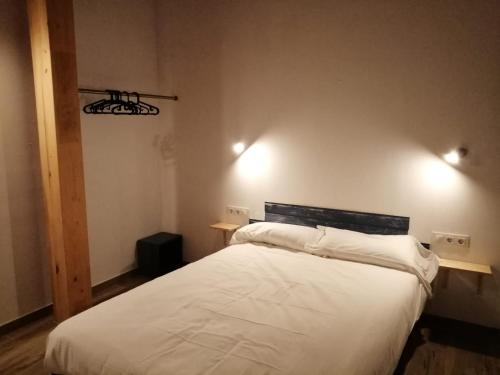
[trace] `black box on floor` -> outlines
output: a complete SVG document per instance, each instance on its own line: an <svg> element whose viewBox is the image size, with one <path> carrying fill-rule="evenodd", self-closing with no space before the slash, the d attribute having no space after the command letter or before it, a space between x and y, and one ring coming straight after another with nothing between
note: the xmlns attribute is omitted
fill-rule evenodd
<svg viewBox="0 0 500 375"><path fill-rule="evenodd" d="M181 267L183 262L182 251L182 236L178 234L174 234L161 232L138 240L136 245L138 268L140 274L146 275L152 277L157 277Z"/></svg>

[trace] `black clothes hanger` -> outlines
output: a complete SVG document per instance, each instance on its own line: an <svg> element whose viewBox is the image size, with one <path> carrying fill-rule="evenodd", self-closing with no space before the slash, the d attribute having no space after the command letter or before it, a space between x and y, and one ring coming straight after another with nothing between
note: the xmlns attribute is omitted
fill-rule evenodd
<svg viewBox="0 0 500 375"><path fill-rule="evenodd" d="M141 114L145 114L156 115L159 113L159 108L150 104L141 101L140 98L140 94L136 92L135 92L130 93L136 97L136 101L134 104L139 108L137 109L141 111ZM143 110L146 113L142 113Z"/></svg>
<svg viewBox="0 0 500 375"><path fill-rule="evenodd" d="M91 114L102 114L125 115L159 115L159 108L147 103L140 101L140 95L136 92L130 93L126 91L106 90L105 92L109 95L109 99L102 99L84 106L83 109L84 113ZM136 101L130 100L130 95L136 96Z"/></svg>

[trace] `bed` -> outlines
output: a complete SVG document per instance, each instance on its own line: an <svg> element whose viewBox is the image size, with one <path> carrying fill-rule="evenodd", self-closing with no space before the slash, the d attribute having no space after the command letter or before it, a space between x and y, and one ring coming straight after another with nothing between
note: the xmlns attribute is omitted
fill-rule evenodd
<svg viewBox="0 0 500 375"><path fill-rule="evenodd" d="M421 313L429 293L420 279L410 272L356 261L320 256L295 248L289 237L278 238L277 242L235 241L229 247L94 307L63 322L49 335L45 360L46 368L54 374L151 374L174 375L191 374L392 374L409 334ZM313 227L319 225L355 230L369 234L400 235L407 232L410 219L403 217L279 204L267 202L266 207L266 220L298 228Z"/></svg>

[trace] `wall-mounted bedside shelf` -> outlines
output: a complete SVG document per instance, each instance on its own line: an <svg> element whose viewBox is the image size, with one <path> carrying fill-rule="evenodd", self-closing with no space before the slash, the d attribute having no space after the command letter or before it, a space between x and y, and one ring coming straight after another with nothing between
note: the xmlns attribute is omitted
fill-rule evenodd
<svg viewBox="0 0 500 375"><path fill-rule="evenodd" d="M227 237L227 235L233 232L238 229L241 225L226 223L221 222L214 224L210 225L210 229L211 228L222 232L224 241L224 245L227 246L229 241Z"/></svg>
<svg viewBox="0 0 500 375"><path fill-rule="evenodd" d="M461 261L439 258L439 264L440 268L444 270L443 281L442 287L446 288L448 284L449 274L449 270L455 270L476 273L478 278L477 281L477 293L481 295L482 289L482 279L484 275L492 275L491 265L478 264Z"/></svg>

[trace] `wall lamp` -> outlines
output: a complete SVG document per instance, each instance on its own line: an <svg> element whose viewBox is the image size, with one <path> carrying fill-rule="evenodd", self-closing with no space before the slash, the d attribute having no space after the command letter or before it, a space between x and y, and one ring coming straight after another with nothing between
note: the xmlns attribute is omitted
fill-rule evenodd
<svg viewBox="0 0 500 375"><path fill-rule="evenodd" d="M237 142L239 143L234 143L232 147L233 151L236 155L240 155L245 149L246 147L244 143L242 142Z"/></svg>
<svg viewBox="0 0 500 375"><path fill-rule="evenodd" d="M465 157L468 153L468 149L464 147L460 147L460 148L452 150L449 152L443 155L444 160L450 164L454 165L458 165L459 164L461 159Z"/></svg>

